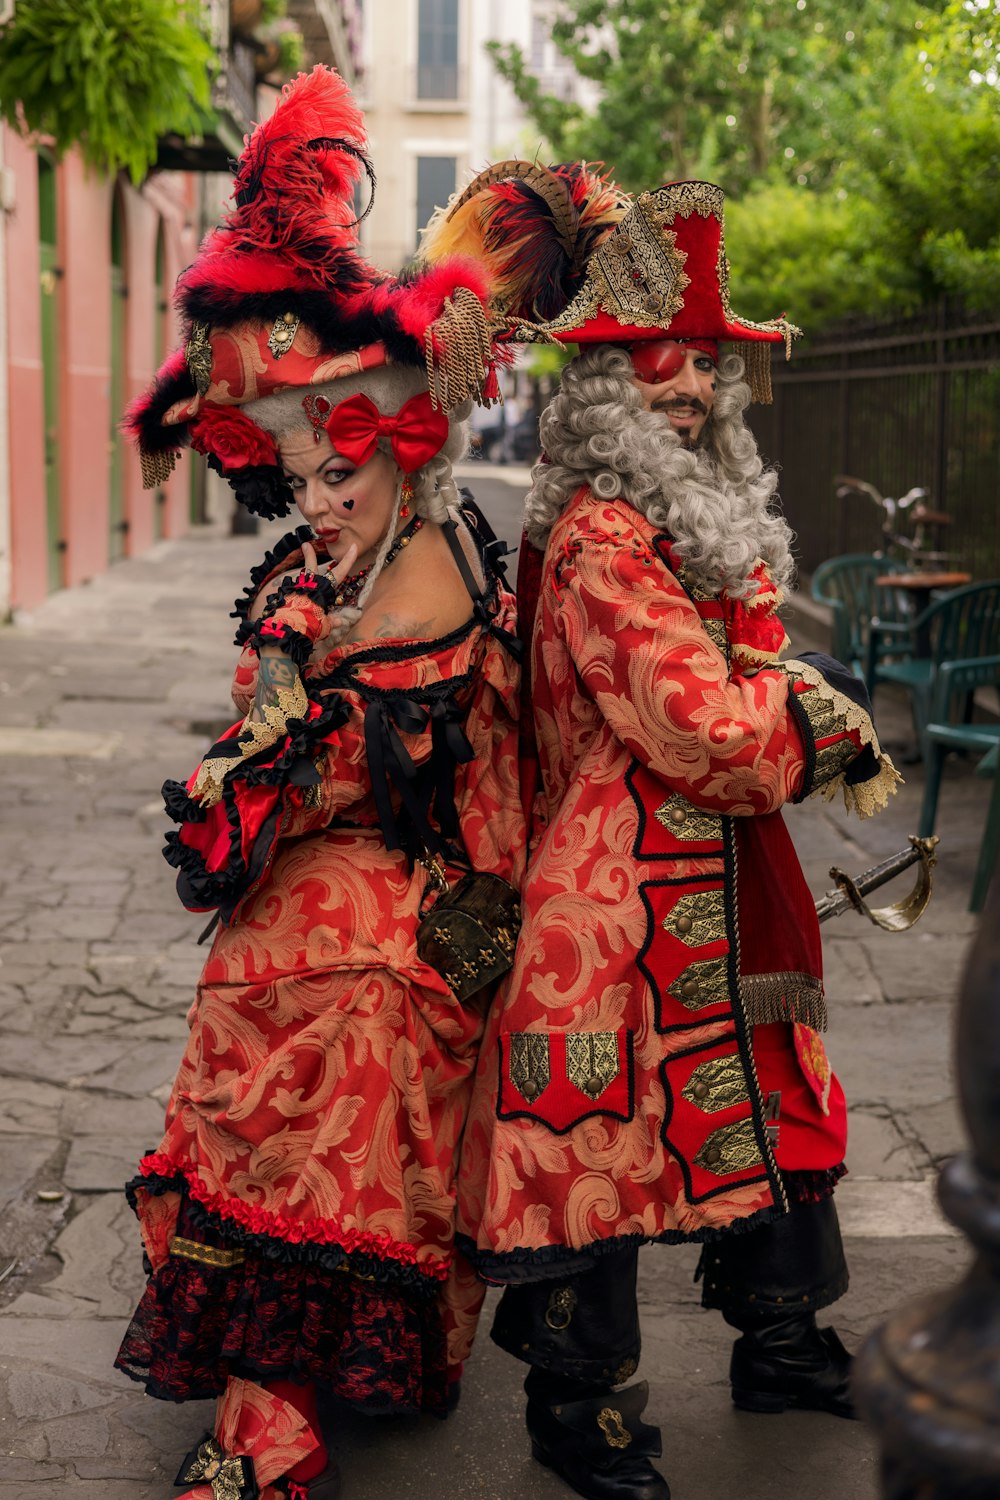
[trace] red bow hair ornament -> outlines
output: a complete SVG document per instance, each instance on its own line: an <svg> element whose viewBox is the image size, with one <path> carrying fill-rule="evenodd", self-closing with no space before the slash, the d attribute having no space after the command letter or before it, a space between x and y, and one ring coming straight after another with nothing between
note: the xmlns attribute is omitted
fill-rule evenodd
<svg viewBox="0 0 1000 1500"><path fill-rule="evenodd" d="M357 394L331 408L324 397L307 397L303 404L317 431L324 427L337 452L359 468L375 454L377 438L381 436L389 439L394 459L404 474L410 475L422 467L440 451L448 437L449 421L447 414L434 406L428 393L423 391L407 400L396 413L382 414L368 396Z"/></svg>

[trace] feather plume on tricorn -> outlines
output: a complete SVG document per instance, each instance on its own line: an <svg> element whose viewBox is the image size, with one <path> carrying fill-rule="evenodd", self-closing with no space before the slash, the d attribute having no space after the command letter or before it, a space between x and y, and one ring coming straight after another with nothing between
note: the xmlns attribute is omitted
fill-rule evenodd
<svg viewBox="0 0 1000 1500"><path fill-rule="evenodd" d="M586 163L561 163L550 166L514 159L488 167L444 208L437 211L422 234L421 259L432 264L451 254L475 256L486 267L492 286L493 307L505 317L545 322L564 308L579 288L589 256L628 208L628 196Z"/></svg>

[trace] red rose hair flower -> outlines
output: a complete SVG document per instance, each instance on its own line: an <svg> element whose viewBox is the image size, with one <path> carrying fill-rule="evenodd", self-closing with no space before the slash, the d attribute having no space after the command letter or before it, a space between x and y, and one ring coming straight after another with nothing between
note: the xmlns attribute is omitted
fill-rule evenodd
<svg viewBox="0 0 1000 1500"><path fill-rule="evenodd" d="M191 430L191 446L200 453L214 456L227 472L245 468L278 464L278 453L274 440L238 408L205 403Z"/></svg>

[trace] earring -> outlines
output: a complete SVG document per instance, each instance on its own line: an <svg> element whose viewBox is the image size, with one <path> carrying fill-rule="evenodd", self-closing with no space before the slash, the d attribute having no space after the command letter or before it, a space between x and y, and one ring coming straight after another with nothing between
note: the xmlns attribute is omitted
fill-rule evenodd
<svg viewBox="0 0 1000 1500"><path fill-rule="evenodd" d="M413 489L409 478L404 478L401 488L401 497L400 516L405 519L410 515L410 506L409 502L413 499Z"/></svg>

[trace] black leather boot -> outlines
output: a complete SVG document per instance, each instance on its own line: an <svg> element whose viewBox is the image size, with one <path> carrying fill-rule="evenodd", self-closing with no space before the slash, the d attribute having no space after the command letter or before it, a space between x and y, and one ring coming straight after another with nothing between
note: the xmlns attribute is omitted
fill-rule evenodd
<svg viewBox="0 0 1000 1500"><path fill-rule="evenodd" d="M529 1397L525 1416L535 1459L558 1474L575 1492L589 1500L670 1500L670 1487L650 1462L663 1452L659 1429L644 1423L640 1417L648 1401L648 1386L644 1381L617 1393L608 1389L573 1399L551 1399L555 1389L568 1390L570 1382L554 1380L543 1372L533 1370L524 1384Z"/></svg>
<svg viewBox="0 0 1000 1500"><path fill-rule="evenodd" d="M833 1328L817 1329L814 1312L793 1312L750 1329L734 1344L730 1369L732 1400L738 1408L752 1412L781 1413L788 1406L823 1411L850 1419L857 1416L850 1394L851 1357Z"/></svg>
<svg viewBox="0 0 1000 1500"><path fill-rule="evenodd" d="M706 1247L702 1257L703 1305L721 1310L727 1323L744 1333L734 1346L731 1368L733 1402L743 1409L761 1412L780 1412L790 1405L851 1417L855 1415L849 1392L851 1358L833 1329L818 1330L814 1313L838 1299L847 1288L848 1275L835 1205L831 1196L818 1202L794 1205L787 1214L750 1232L733 1234Z"/></svg>
<svg viewBox="0 0 1000 1500"><path fill-rule="evenodd" d="M615 1389L635 1373L641 1348L636 1291L637 1252L634 1248L568 1263L558 1278L507 1286L498 1306L491 1334L497 1344L532 1367L524 1383L528 1399L526 1420L535 1459L550 1468L586 1500L669 1500L670 1488L649 1461L663 1450L658 1429L640 1421L649 1393L645 1383L616 1393Z"/></svg>

